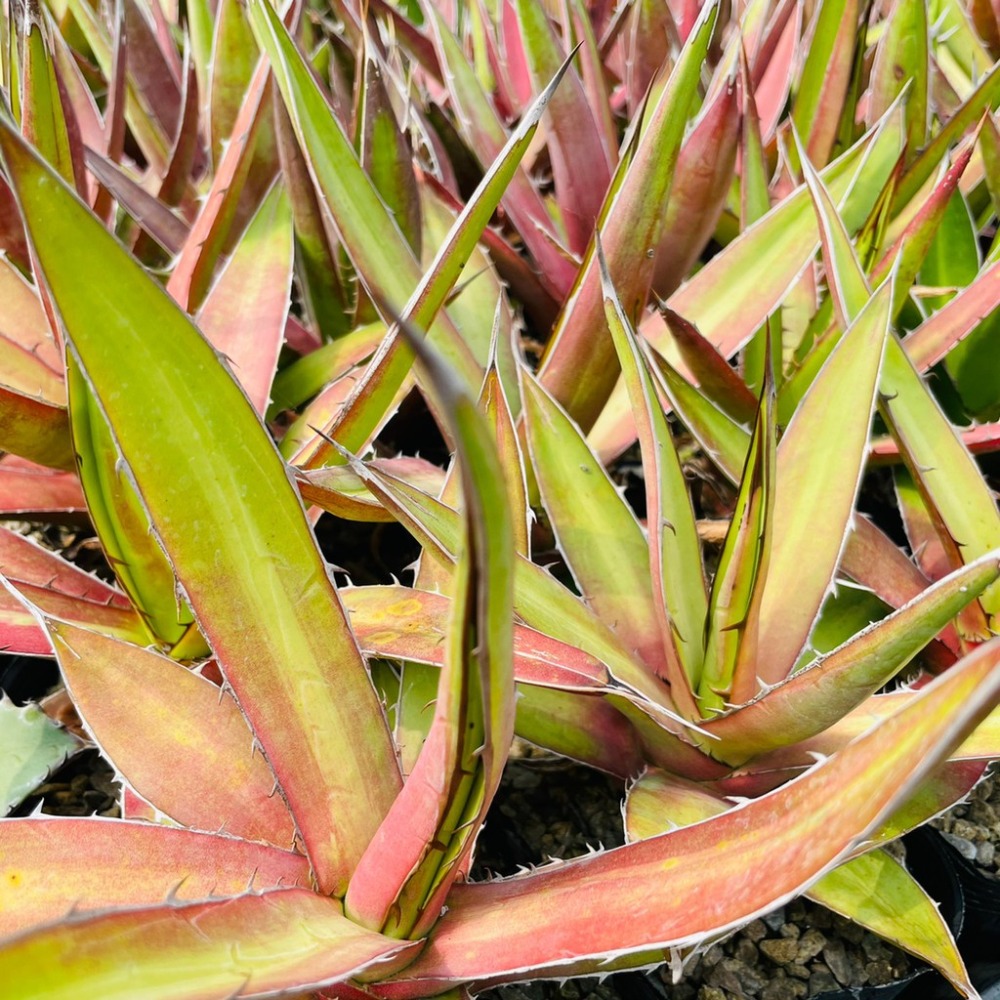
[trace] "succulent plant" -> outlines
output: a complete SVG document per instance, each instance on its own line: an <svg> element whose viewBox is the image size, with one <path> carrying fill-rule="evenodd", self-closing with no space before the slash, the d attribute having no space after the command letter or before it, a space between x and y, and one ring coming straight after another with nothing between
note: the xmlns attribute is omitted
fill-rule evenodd
<svg viewBox="0 0 1000 1000"><path fill-rule="evenodd" d="M600 973L676 959L803 891L933 964L966 996L976 992L934 903L882 846L966 796L999 750L1000 513L974 452L996 449L996 242L1000 28L989 4L752 1L723 18L718 4L530 3L317 6L124 0L111 9L81 1L11 2L0 25L5 110L0 121L0 512L50 521L87 512L118 585L101 582L9 530L0 534L0 639L16 653L56 656L71 705L124 782L121 819L0 819L0 976L9 997L429 996L521 980ZM627 845L504 879L471 881L472 857L515 736L623 779ZM422 546L412 585L338 586L310 527L323 510L350 521L399 521ZM37 713L0 709L0 745L24 770L11 807L76 744ZM378 452L384 427L411 395L422 399L456 458L450 466ZM858 509L862 482L888 465L907 550Z"/></svg>

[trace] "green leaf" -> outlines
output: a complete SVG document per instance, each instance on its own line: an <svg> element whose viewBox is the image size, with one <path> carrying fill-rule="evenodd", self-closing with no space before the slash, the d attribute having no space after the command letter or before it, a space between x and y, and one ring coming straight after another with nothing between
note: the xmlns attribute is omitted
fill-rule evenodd
<svg viewBox="0 0 1000 1000"><path fill-rule="evenodd" d="M46 777L80 746L78 740L58 726L35 705L16 706L4 697L0 702L0 758L5 762L0 778L0 815L6 815L44 781Z"/></svg>
<svg viewBox="0 0 1000 1000"><path fill-rule="evenodd" d="M635 516L570 418L535 380L525 377L521 385L528 447L543 503L563 554L581 593L599 618L631 648L635 649L651 672L668 677L651 584L649 547Z"/></svg>
<svg viewBox="0 0 1000 1000"><path fill-rule="evenodd" d="M646 497L648 544L654 614L658 624L664 667L675 703L693 720L698 715L692 696L699 683L704 657L704 638L708 606L699 539L687 484L646 358L641 353L633 331L612 284L599 239L597 249L599 259L606 316L634 414L642 455Z"/></svg>
<svg viewBox="0 0 1000 1000"><path fill-rule="evenodd" d="M831 581L845 543L867 455L868 438L888 328L893 286L889 279L873 295L827 361L790 423L778 447L774 520L775 530L761 602L759 648L768 652L759 666L758 677L768 685L784 678L791 669L805 643ZM733 691L735 701L746 701L757 692L746 680L742 689Z"/></svg>
<svg viewBox="0 0 1000 1000"><path fill-rule="evenodd" d="M46 285L54 301L70 348L113 430L122 461L189 602L284 791L324 892L343 891L349 874L401 785L393 748L377 698L301 506L285 474L284 465L248 401L194 325L61 182L39 162L8 125L1 124L0 146Z"/></svg>
<svg viewBox="0 0 1000 1000"><path fill-rule="evenodd" d="M907 160L911 161L925 146L928 134L930 69L927 4L922 0L895 0L888 17L882 24L883 31L876 47L871 76L870 119L879 118L905 89Z"/></svg>
<svg viewBox="0 0 1000 1000"><path fill-rule="evenodd" d="M745 689L755 684L757 659L763 655L758 647L762 595L768 578L770 555L777 529L774 521L777 429L775 421L773 385L766 377L730 526L720 556L711 592L706 626L707 638L704 670L698 692L703 716L722 711L738 687ZM770 366L770 358L765 358L765 369Z"/></svg>

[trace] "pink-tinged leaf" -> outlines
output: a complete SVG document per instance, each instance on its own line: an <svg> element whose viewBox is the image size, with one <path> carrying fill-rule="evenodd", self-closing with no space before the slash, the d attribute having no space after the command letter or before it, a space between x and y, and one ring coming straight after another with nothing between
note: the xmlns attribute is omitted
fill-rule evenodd
<svg viewBox="0 0 1000 1000"><path fill-rule="evenodd" d="M125 595L100 579L85 572L54 553L42 547L27 537L0 526L0 571L11 580L41 586L61 594L97 603L112 605L127 609L131 607Z"/></svg>
<svg viewBox="0 0 1000 1000"><path fill-rule="evenodd" d="M7 515L22 515L23 519L52 521L59 523L65 520L75 520L75 515L85 511L86 505L77 477L72 473L59 471L34 464L15 455L8 455L0 459L0 513ZM67 519L58 515L70 515ZM45 515L40 518L34 514Z"/></svg>
<svg viewBox="0 0 1000 1000"><path fill-rule="evenodd" d="M628 781L642 771L645 764L635 728L609 699L575 694L555 688L518 686L515 731L524 740Z"/></svg>
<svg viewBox="0 0 1000 1000"><path fill-rule="evenodd" d="M533 91L532 78L527 55L525 51L525 41L513 0L503 0L500 6L500 15L498 27L498 48L500 59L498 69L507 82L508 88L521 109L530 102Z"/></svg>
<svg viewBox="0 0 1000 1000"><path fill-rule="evenodd" d="M365 521L392 521L396 519L368 489L363 480L348 466L331 466L317 469L295 472L295 482L304 500L345 519ZM418 489L432 496L439 494L445 480L444 470L422 459L404 456L394 459L374 459L370 465L411 484Z"/></svg>
<svg viewBox="0 0 1000 1000"><path fill-rule="evenodd" d="M177 217L161 200L150 195L118 166L91 149L87 149L84 155L89 170L127 213L169 254L179 254L188 236L189 228L185 222Z"/></svg>
<svg viewBox="0 0 1000 1000"><path fill-rule="evenodd" d="M958 430L962 442L971 454L981 454L1000 450L1000 423L993 422ZM870 452L873 462L899 461L900 454L898 445L890 437L882 437L873 440ZM0 484L2 484L2 465L0 465Z"/></svg>
<svg viewBox="0 0 1000 1000"><path fill-rule="evenodd" d="M869 108L869 119L879 118L905 88L907 151L908 159L912 160L926 144L929 123L928 116L929 56L928 13L926 5L922 0L896 0L883 25L884 29L876 46L872 69Z"/></svg>
<svg viewBox="0 0 1000 1000"><path fill-rule="evenodd" d="M444 647L451 604L450 599L441 595L403 587L379 586L351 588L342 591L342 597L360 646L370 656L413 661L440 666L444 659ZM564 690L602 691L607 681L607 671L595 656L522 625L514 625L514 666L516 679L519 683L552 687Z"/></svg>
<svg viewBox="0 0 1000 1000"><path fill-rule="evenodd" d="M725 204L733 179L740 128L740 118L734 74L730 73L710 96L686 138L679 152L661 237L658 245L652 286L657 295L665 297L673 293L692 269L711 239Z"/></svg>
<svg viewBox="0 0 1000 1000"><path fill-rule="evenodd" d="M568 975L599 969L608 956L697 942L741 924L807 889L818 877L862 847L866 839L987 714L1000 693L1000 642L987 644L927 688L909 706L797 780L768 795L705 822L635 844L492 883L455 886L425 951L396 980L397 986L379 988L386 996L402 997L464 981L483 985L543 975Z"/></svg>
<svg viewBox="0 0 1000 1000"><path fill-rule="evenodd" d="M758 399L725 358L698 330L694 325L668 307L664 305L661 310L672 340L675 345L686 370L700 390L716 407L742 426L749 427L755 422L758 408Z"/></svg>
<svg viewBox="0 0 1000 1000"><path fill-rule="evenodd" d="M526 376L521 383L528 449L541 496L562 553L579 588L598 617L619 636L622 643L635 651L650 671L668 678L660 629L654 606L660 595L651 590L649 547L635 516L570 418L535 381Z"/></svg>
<svg viewBox="0 0 1000 1000"><path fill-rule="evenodd" d="M900 863L883 851L872 851L843 863L815 882L805 896L845 916L935 966L959 989L971 994L973 988L951 933L936 904ZM659 835L679 826L687 825L724 813L732 804L708 792L700 786L652 769L629 789L625 811L626 834L630 842Z"/></svg>
<svg viewBox="0 0 1000 1000"><path fill-rule="evenodd" d="M728 358L756 331L785 296L815 252L819 242L819 229L805 184L782 201L705 266L667 301L668 306L691 323ZM898 107L849 150L819 173L834 200L841 203L840 212L850 232L861 227L892 171L902 147L902 118ZM665 323L656 314L643 323L641 331L656 347L666 340ZM725 295L718 294L721 287L727 290Z"/></svg>
<svg viewBox="0 0 1000 1000"><path fill-rule="evenodd" d="M191 171L196 169L203 152L200 142L199 127L199 98L198 83L195 68L187 57L182 70L181 113L177 131L173 137L167 167L157 197L164 205L173 206L181 204L187 191Z"/></svg>
<svg viewBox="0 0 1000 1000"><path fill-rule="evenodd" d="M663 0L640 0L622 9L619 15L623 64L622 88L627 118L631 120L642 114L643 104L650 92L656 96L673 65L675 55L682 44L669 4Z"/></svg>
<svg viewBox="0 0 1000 1000"><path fill-rule="evenodd" d="M291 296L293 249L292 219L287 193L277 181L243 235L219 278L208 293L197 317L198 326L209 341L226 359L257 412L263 414L269 402L271 386L283 340Z"/></svg>
<svg viewBox="0 0 1000 1000"><path fill-rule="evenodd" d="M833 150L848 94L857 43L859 7L857 0L823 0L816 9L805 45L806 54L798 80L791 118L798 132L805 140L806 153L809 161L822 167L827 163Z"/></svg>
<svg viewBox="0 0 1000 1000"><path fill-rule="evenodd" d="M53 337L36 288L27 281L8 259L0 257L0 297L5 305L0 318L0 349L3 359L2 368L4 384L25 393L42 396L56 403L65 401L61 350Z"/></svg>
<svg viewBox="0 0 1000 1000"><path fill-rule="evenodd" d="M655 264L655 251L663 231L665 209L687 118L714 28L718 7L708 2L656 104L649 113L633 155L621 162L601 214L600 228L609 270L625 313L631 322L637 323L648 295ZM548 391L587 432L592 426L614 386L618 374L614 348L605 317L599 267L592 242L550 339L538 378Z"/></svg>
<svg viewBox="0 0 1000 1000"><path fill-rule="evenodd" d="M588 103L598 125L607 156L613 167L617 163L619 148L619 137L610 102L609 85L594 32L595 26L582 0L564 0L561 6L563 35L568 41L576 39L580 42L579 58L581 67L581 77Z"/></svg>
<svg viewBox="0 0 1000 1000"><path fill-rule="evenodd" d="M146 1000L226 1000L241 996L276 996L326 985L376 970L379 976L405 966L420 945L403 944L364 930L344 917L339 903L303 889L287 889L183 906L169 904L148 909L105 914L30 932L0 948L0 971L10 1000L28 1000L41 990L53 1000L67 1000L88 994L111 1000L125 1000L136 995L137 984Z"/></svg>
<svg viewBox="0 0 1000 1000"><path fill-rule="evenodd" d="M500 782L514 730L515 696L513 627L515 554L512 518L494 434L475 401L442 362L407 330L408 338L447 412L449 428L456 441L464 507L462 550L456 566L443 666L440 675L434 719L413 769L360 862L345 897L345 912L367 925L401 937L423 937L437 920L451 884L468 869L476 837Z"/></svg>
<svg viewBox="0 0 1000 1000"><path fill-rule="evenodd" d="M393 749L378 699L283 463L252 407L191 321L71 193L34 156L15 134L0 125L0 148L29 229L35 253L68 340L111 426L126 467L196 616L284 791L324 892L343 891L352 868L401 784ZM191 441L208 442L193 450Z"/></svg>
<svg viewBox="0 0 1000 1000"><path fill-rule="evenodd" d="M896 498L910 550L914 555L914 560L929 580L937 580L962 566L962 558L954 541L941 527L940 518L936 510L930 507L922 496L912 476L904 465L893 470ZM984 637L987 626L981 608L971 606L967 610L974 613L962 628L963 634ZM975 624L970 630L968 622L975 619Z"/></svg>
<svg viewBox="0 0 1000 1000"><path fill-rule="evenodd" d="M905 302L913 283L921 269L941 224L953 195L972 156L975 147L970 143L957 156L940 181L923 201L900 235L879 260L871 272L870 281L874 284L882 280L894 266L898 266L897 289L893 312L895 317Z"/></svg>
<svg viewBox="0 0 1000 1000"><path fill-rule="evenodd" d="M958 546L962 560L968 563L1000 546L1000 519L995 500L973 459L895 337L890 337L880 387L881 398L880 411L928 503L940 519L941 526ZM1000 613L1000 586L992 585L980 598L984 610L991 616Z"/></svg>
<svg viewBox="0 0 1000 1000"><path fill-rule="evenodd" d="M312 325L323 337L334 338L345 335L349 327L347 299L334 252L335 238L331 229L324 225L323 210L318 200L306 163L298 146L290 120L279 95L275 95L274 104L275 129L283 181L288 191L292 209L296 240L296 270L306 315Z"/></svg>
<svg viewBox="0 0 1000 1000"><path fill-rule="evenodd" d="M459 127L473 152L485 167L498 160L508 140L506 130L458 42L435 7L427 5L426 14L441 64L446 67L445 78L457 114ZM515 170L503 198L504 208L539 268L542 279L558 299L562 299L572 284L576 268L557 244L553 223L543 200L525 170Z"/></svg>
<svg viewBox="0 0 1000 1000"><path fill-rule="evenodd" d="M8 937L40 924L66 919L69 915L116 907L156 906L168 899L188 901L258 889L309 884L309 866L305 857L264 844L257 844L221 835L125 821L94 818L92 819L2 819L0 828L0 937ZM123 858L129 861L128 879L122 877Z"/></svg>
<svg viewBox="0 0 1000 1000"><path fill-rule="evenodd" d="M39 586L19 583L16 590L38 607L45 606L53 612L105 632L140 642L148 641L148 636L134 611L69 597ZM0 646L10 654L50 657L53 649L46 634L32 613L28 611L20 600L5 589L0 591Z"/></svg>
<svg viewBox="0 0 1000 1000"><path fill-rule="evenodd" d="M886 338L893 287L887 280L869 301L823 367L789 425L778 448L774 524L779 527L773 540L760 611L760 649L767 650L757 675L767 684L784 679L798 658L830 584L845 541L867 454L867 443ZM757 693L749 683L733 692L735 700L747 701Z"/></svg>
<svg viewBox="0 0 1000 1000"><path fill-rule="evenodd" d="M226 147L203 205L167 283L167 290L183 309L193 313L203 302L226 242L231 236L231 229L242 193L250 172L258 135L261 130L263 120L270 110L270 69L265 59L256 68L233 128L233 139Z"/></svg>
<svg viewBox="0 0 1000 1000"><path fill-rule="evenodd" d="M800 43L803 12L802 5L796 4L788 9L790 14L782 27L772 30L766 62L756 61L754 65L755 101L759 117L761 134L766 145L771 142L788 99L796 64L797 47Z"/></svg>
<svg viewBox="0 0 1000 1000"><path fill-rule="evenodd" d="M1000 306L1000 260L996 260L984 268L972 283L963 289L902 341L907 354L919 372L925 372L944 357L951 347L973 332L980 323L995 313Z"/></svg>
<svg viewBox="0 0 1000 1000"><path fill-rule="evenodd" d="M98 147L110 163L119 164L123 158L126 127L125 111L127 72L127 43L125 21L121 7L116 4L113 46L112 73L108 85L108 91L104 111L102 141ZM115 208L112 194L106 189L98 187L91 202L94 213L108 225L113 225Z"/></svg>
<svg viewBox="0 0 1000 1000"><path fill-rule="evenodd" d="M584 252L589 242L611 178L613 164L604 145L581 79L574 68L570 67L560 87L553 96L546 123L549 127L548 144L555 188L555 197L566 232L570 251L578 255ZM557 71L565 57L550 25L546 9L532 0L517 0L517 16L535 90L540 90ZM581 164L587 164L587 170L580 169Z"/></svg>
<svg viewBox="0 0 1000 1000"><path fill-rule="evenodd" d="M125 116L130 129L144 156L155 172L162 173L166 166L169 150L168 136L173 130L165 130L157 111L176 122L176 109L179 104L168 89L160 89L164 85L169 86L165 80L151 81L156 77L162 58L158 51L153 62L146 63L138 57L144 45L141 27L135 34L134 46L131 37L128 44L129 57L126 84ZM114 49L106 28L97 11L83 0L68 0L67 8L85 38L104 78L109 81L113 76ZM126 16L130 12L126 3ZM179 89L174 84L174 94Z"/></svg>
<svg viewBox="0 0 1000 1000"><path fill-rule="evenodd" d="M828 728L894 677L944 625L1000 575L1000 566L994 554L948 576L890 615L746 705L704 724L705 730L718 739L704 745L713 756L735 766L763 752L809 739Z"/></svg>
<svg viewBox="0 0 1000 1000"><path fill-rule="evenodd" d="M922 593L931 583L904 552L864 515L856 514L841 559L840 570L870 590L891 607L899 608ZM952 649L958 651L958 638L953 628L949 626L941 633L941 639Z"/></svg>
<svg viewBox="0 0 1000 1000"><path fill-rule="evenodd" d="M181 108L181 84L177 71L176 56L167 59L156 35L156 28L151 14L152 0L124 0L129 69L129 77L134 80L137 96L143 106L149 108L151 115L159 124L164 136L176 136Z"/></svg>
<svg viewBox="0 0 1000 1000"><path fill-rule="evenodd" d="M290 849L295 839L295 828L267 762L254 750L250 728L231 695L166 656L51 619L46 624L67 686L85 725L101 749L132 789L172 820L189 828L222 832L251 841L262 841Z"/></svg>
<svg viewBox="0 0 1000 1000"><path fill-rule="evenodd" d="M708 607L700 545L687 484L650 371L616 293L598 240L598 249L606 317L633 410L640 443L646 492L649 565L651 574L653 611L659 634L661 662L674 701L689 719L699 717L693 694L699 685L704 655L704 634ZM591 597L593 589L583 591Z"/></svg>

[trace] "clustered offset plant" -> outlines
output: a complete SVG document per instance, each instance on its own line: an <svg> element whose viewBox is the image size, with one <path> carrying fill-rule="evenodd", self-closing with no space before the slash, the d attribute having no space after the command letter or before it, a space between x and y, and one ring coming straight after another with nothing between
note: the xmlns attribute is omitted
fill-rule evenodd
<svg viewBox="0 0 1000 1000"><path fill-rule="evenodd" d="M504 0L400 5L212 0L10 0L0 24L0 160L0 513L52 521L86 510L121 589L99 581L12 531L0 532L0 642L15 653L56 656L74 710L123 780L122 819L6 818L0 822L0 979L5 997L421 997L520 980L599 973L663 962L804 891L933 964L966 996L975 992L937 908L882 845L964 798L999 752L1000 514L972 452L1000 449L997 213L1000 202L1000 21L987 1L748 0L722 20L718 4ZM468 881L474 850L515 735L625 780L627 845L498 881ZM322 509L347 519L400 521L423 547L413 585L336 588L309 526ZM76 743L36 710L0 705L4 808L13 809ZM381 430L409 393L421 393L457 458L447 471L415 456L371 457ZM889 464L912 558L856 509L861 478L872 464ZM645 498L631 506L606 468L638 441ZM564 564L551 574L532 557L553 538ZM544 345L537 371L522 358L521 343ZM880 693L908 665L908 684ZM707 480L694 503L692 469Z"/></svg>

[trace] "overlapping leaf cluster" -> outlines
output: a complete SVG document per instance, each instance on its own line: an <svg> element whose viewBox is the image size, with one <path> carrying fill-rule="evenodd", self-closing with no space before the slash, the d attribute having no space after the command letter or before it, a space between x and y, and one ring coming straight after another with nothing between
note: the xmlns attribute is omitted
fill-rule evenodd
<svg viewBox="0 0 1000 1000"><path fill-rule="evenodd" d="M716 2L387 4L140 0L9 0L0 23L0 159L0 512L51 522L86 511L118 581L104 584L10 530L0 534L0 639L10 651L57 658L72 707L123 780L122 819L7 818L0 822L0 978L9 997L425 996L500 983L643 966L709 940L802 891L934 964L965 996L975 992L935 904L881 845L965 797L999 752L1000 513L976 457L1000 446L998 350L1000 24L990 3L949 0L748 0L723 18ZM515 735L624 779L627 846L500 881L468 882L474 849ZM345 520L401 522L422 548L412 585L337 588L310 528L324 510ZM0 705L0 743L15 775L0 785L9 811L75 744L38 712ZM413 455L385 457L379 435L407 396L422 398L456 457L448 469ZM890 483L907 548L858 511L863 482Z"/></svg>

